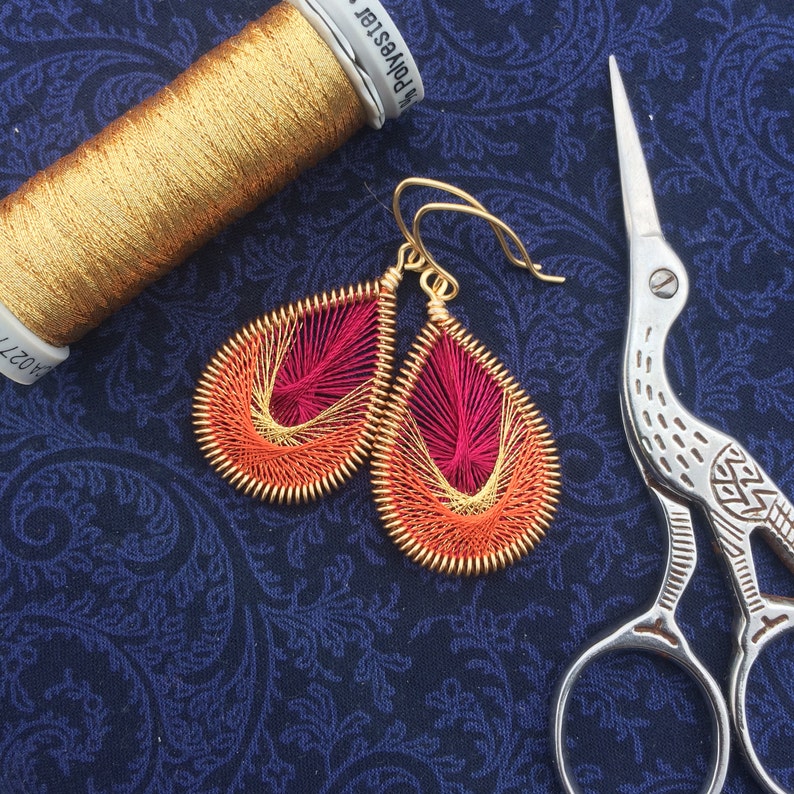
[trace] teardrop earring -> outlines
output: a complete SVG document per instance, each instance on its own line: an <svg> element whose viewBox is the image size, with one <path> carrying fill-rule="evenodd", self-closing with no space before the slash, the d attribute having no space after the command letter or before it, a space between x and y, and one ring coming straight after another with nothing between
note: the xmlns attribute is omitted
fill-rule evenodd
<svg viewBox="0 0 794 794"><path fill-rule="evenodd" d="M391 537L410 558L434 570L452 574L479 574L506 566L531 551L544 534L554 514L559 492L559 470L555 448L547 427L534 405L501 363L448 312L445 304L459 292L456 280L428 253L420 234L420 221L431 211L463 212L486 220L494 230L508 259L543 280L559 283L564 279L541 273L512 229L472 200L468 205L437 203L423 205L415 216L412 233L402 229L421 259L421 284L429 298L428 319L399 373L393 393L385 410L372 453L373 486L378 510ZM397 195L394 213L401 223ZM518 257L510 250L508 239L514 244Z"/></svg>
<svg viewBox="0 0 794 794"><path fill-rule="evenodd" d="M268 500L290 503L311 500L337 487L350 477L366 458L392 374L394 352L396 293L407 260L413 255L408 244L401 246L396 262L380 279L316 296L284 306L250 323L236 334L216 353L201 377L194 397L194 424L200 446L218 472L245 493Z"/></svg>

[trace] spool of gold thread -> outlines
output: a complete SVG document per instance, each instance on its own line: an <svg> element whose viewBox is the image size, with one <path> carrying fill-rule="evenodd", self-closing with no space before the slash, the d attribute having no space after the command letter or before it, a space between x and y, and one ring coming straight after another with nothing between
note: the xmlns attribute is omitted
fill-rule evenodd
<svg viewBox="0 0 794 794"><path fill-rule="evenodd" d="M0 204L0 302L38 339L57 349L71 344L229 224L281 188L338 147L369 120L374 125L421 98L421 82L409 54L384 10L374 1L358 12L348 0L293 0L299 8L285 1L200 59L160 92L131 110L73 152L37 174ZM5 374L21 382L31 382L50 367L29 364L17 376L6 367ZM338 7L345 16L341 32L329 15ZM386 25L376 47L378 24ZM367 73L376 73L374 87Z"/></svg>

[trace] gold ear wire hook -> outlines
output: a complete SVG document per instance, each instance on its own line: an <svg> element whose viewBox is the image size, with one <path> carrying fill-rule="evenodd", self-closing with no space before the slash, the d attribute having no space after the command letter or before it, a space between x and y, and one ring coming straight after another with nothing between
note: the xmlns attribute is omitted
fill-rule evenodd
<svg viewBox="0 0 794 794"><path fill-rule="evenodd" d="M457 187L435 179L422 177L410 177L401 181L395 189L393 196L392 209L399 229L407 241L413 246L415 241L413 236L403 218L400 206L400 202L403 192L410 187L425 187L440 190L451 194L486 213L485 207L471 195Z"/></svg>
<svg viewBox="0 0 794 794"><path fill-rule="evenodd" d="M407 269L422 271L422 284L425 289L443 300L449 300L458 293L458 284L455 278L430 255L419 233L419 226L423 217L431 211L447 210L459 212L481 218L491 226L506 257L512 264L527 269L539 280L550 283L564 283L565 277L542 273L540 264L533 262L519 236L503 221L486 210L483 204L465 191L452 185L431 178L411 177L400 182L394 192L393 201L393 211L397 225L416 256L413 260L406 264ZM463 200L467 204L456 204L448 202L432 202L420 207L414 219L413 228L409 231L401 212L400 199L405 189L414 186L432 188L449 193ZM516 248L518 256L511 250L510 243Z"/></svg>
<svg viewBox="0 0 794 794"><path fill-rule="evenodd" d="M401 181L394 190L392 208L396 223L407 242L400 247L398 256L399 266L412 271L421 272L421 285L426 292L444 300L449 300L459 293L459 286L454 277L433 260L432 272L427 270L427 264L413 233L409 229L403 217L400 202L403 192L410 187L422 187L435 189L451 194L487 214L485 207L476 199L465 191L455 186L435 179L422 177L410 177ZM506 254L510 256L509 248L499 229L493 227ZM433 277L433 285L429 284Z"/></svg>
<svg viewBox="0 0 794 794"><path fill-rule="evenodd" d="M407 241L413 245L414 241L413 234L409 231L401 213L400 202L402 194L406 188L416 186L437 189L454 195L486 215L490 215L484 205L467 192L451 184L430 178L418 177L409 177L400 182L394 191L393 200L393 211L397 225ZM510 250L507 240L498 225L491 224L503 250L508 259L514 264L521 267L526 267L525 262L518 260Z"/></svg>
<svg viewBox="0 0 794 794"><path fill-rule="evenodd" d="M440 211L449 211L458 212L485 220L493 229L508 260L518 266L529 270L537 278L548 283L564 283L565 277L546 274L540 271L540 266L532 261L521 239L512 228L499 218L491 214L478 203L472 206L445 202L431 202L422 206L416 213L410 238L411 244L420 256L424 263L421 282L426 291L438 298L445 301L454 297L458 291L458 284L455 278L439 264L429 252L421 236L420 228L422 219L431 212ZM518 257L509 249L509 243L513 244L519 255Z"/></svg>

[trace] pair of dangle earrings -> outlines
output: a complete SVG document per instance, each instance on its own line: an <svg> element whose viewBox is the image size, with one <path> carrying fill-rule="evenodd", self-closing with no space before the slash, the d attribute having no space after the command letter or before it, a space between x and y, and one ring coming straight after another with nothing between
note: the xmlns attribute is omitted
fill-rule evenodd
<svg viewBox="0 0 794 794"><path fill-rule="evenodd" d="M194 403L194 423L200 446L212 464L232 485L257 498L288 503L312 500L342 485L370 455L375 503L390 536L410 558L434 570L452 574L477 574L504 567L535 548L553 517L559 491L559 470L554 443L540 414L505 368L448 311L446 305L458 292L457 280L430 255L421 236L421 221L431 212L454 210L488 221L510 263L527 268L541 280L559 283L564 279L542 273L514 231L466 192L436 180L413 178L402 181L394 192L393 211L405 239L395 262L379 279L285 305L245 326L216 353L199 380ZM428 317L392 386L395 340L396 292L406 270L417 272L428 299ZM404 189L414 186L444 190L466 203L434 202L420 207L409 231L399 207Z"/></svg>

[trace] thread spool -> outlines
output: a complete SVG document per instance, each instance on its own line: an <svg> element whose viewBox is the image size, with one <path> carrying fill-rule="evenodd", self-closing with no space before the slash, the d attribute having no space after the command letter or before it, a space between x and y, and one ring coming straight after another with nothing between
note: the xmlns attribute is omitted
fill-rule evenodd
<svg viewBox="0 0 794 794"><path fill-rule="evenodd" d="M137 106L60 160L37 174L0 203L0 338L5 354L0 357L0 372L19 383L31 384L67 358L71 344L235 219L245 213L342 144L367 123L376 128L423 98L422 80L403 38L378 0L285 0L233 37L211 51L154 96ZM74 218L89 219L84 225L70 223Z"/></svg>

